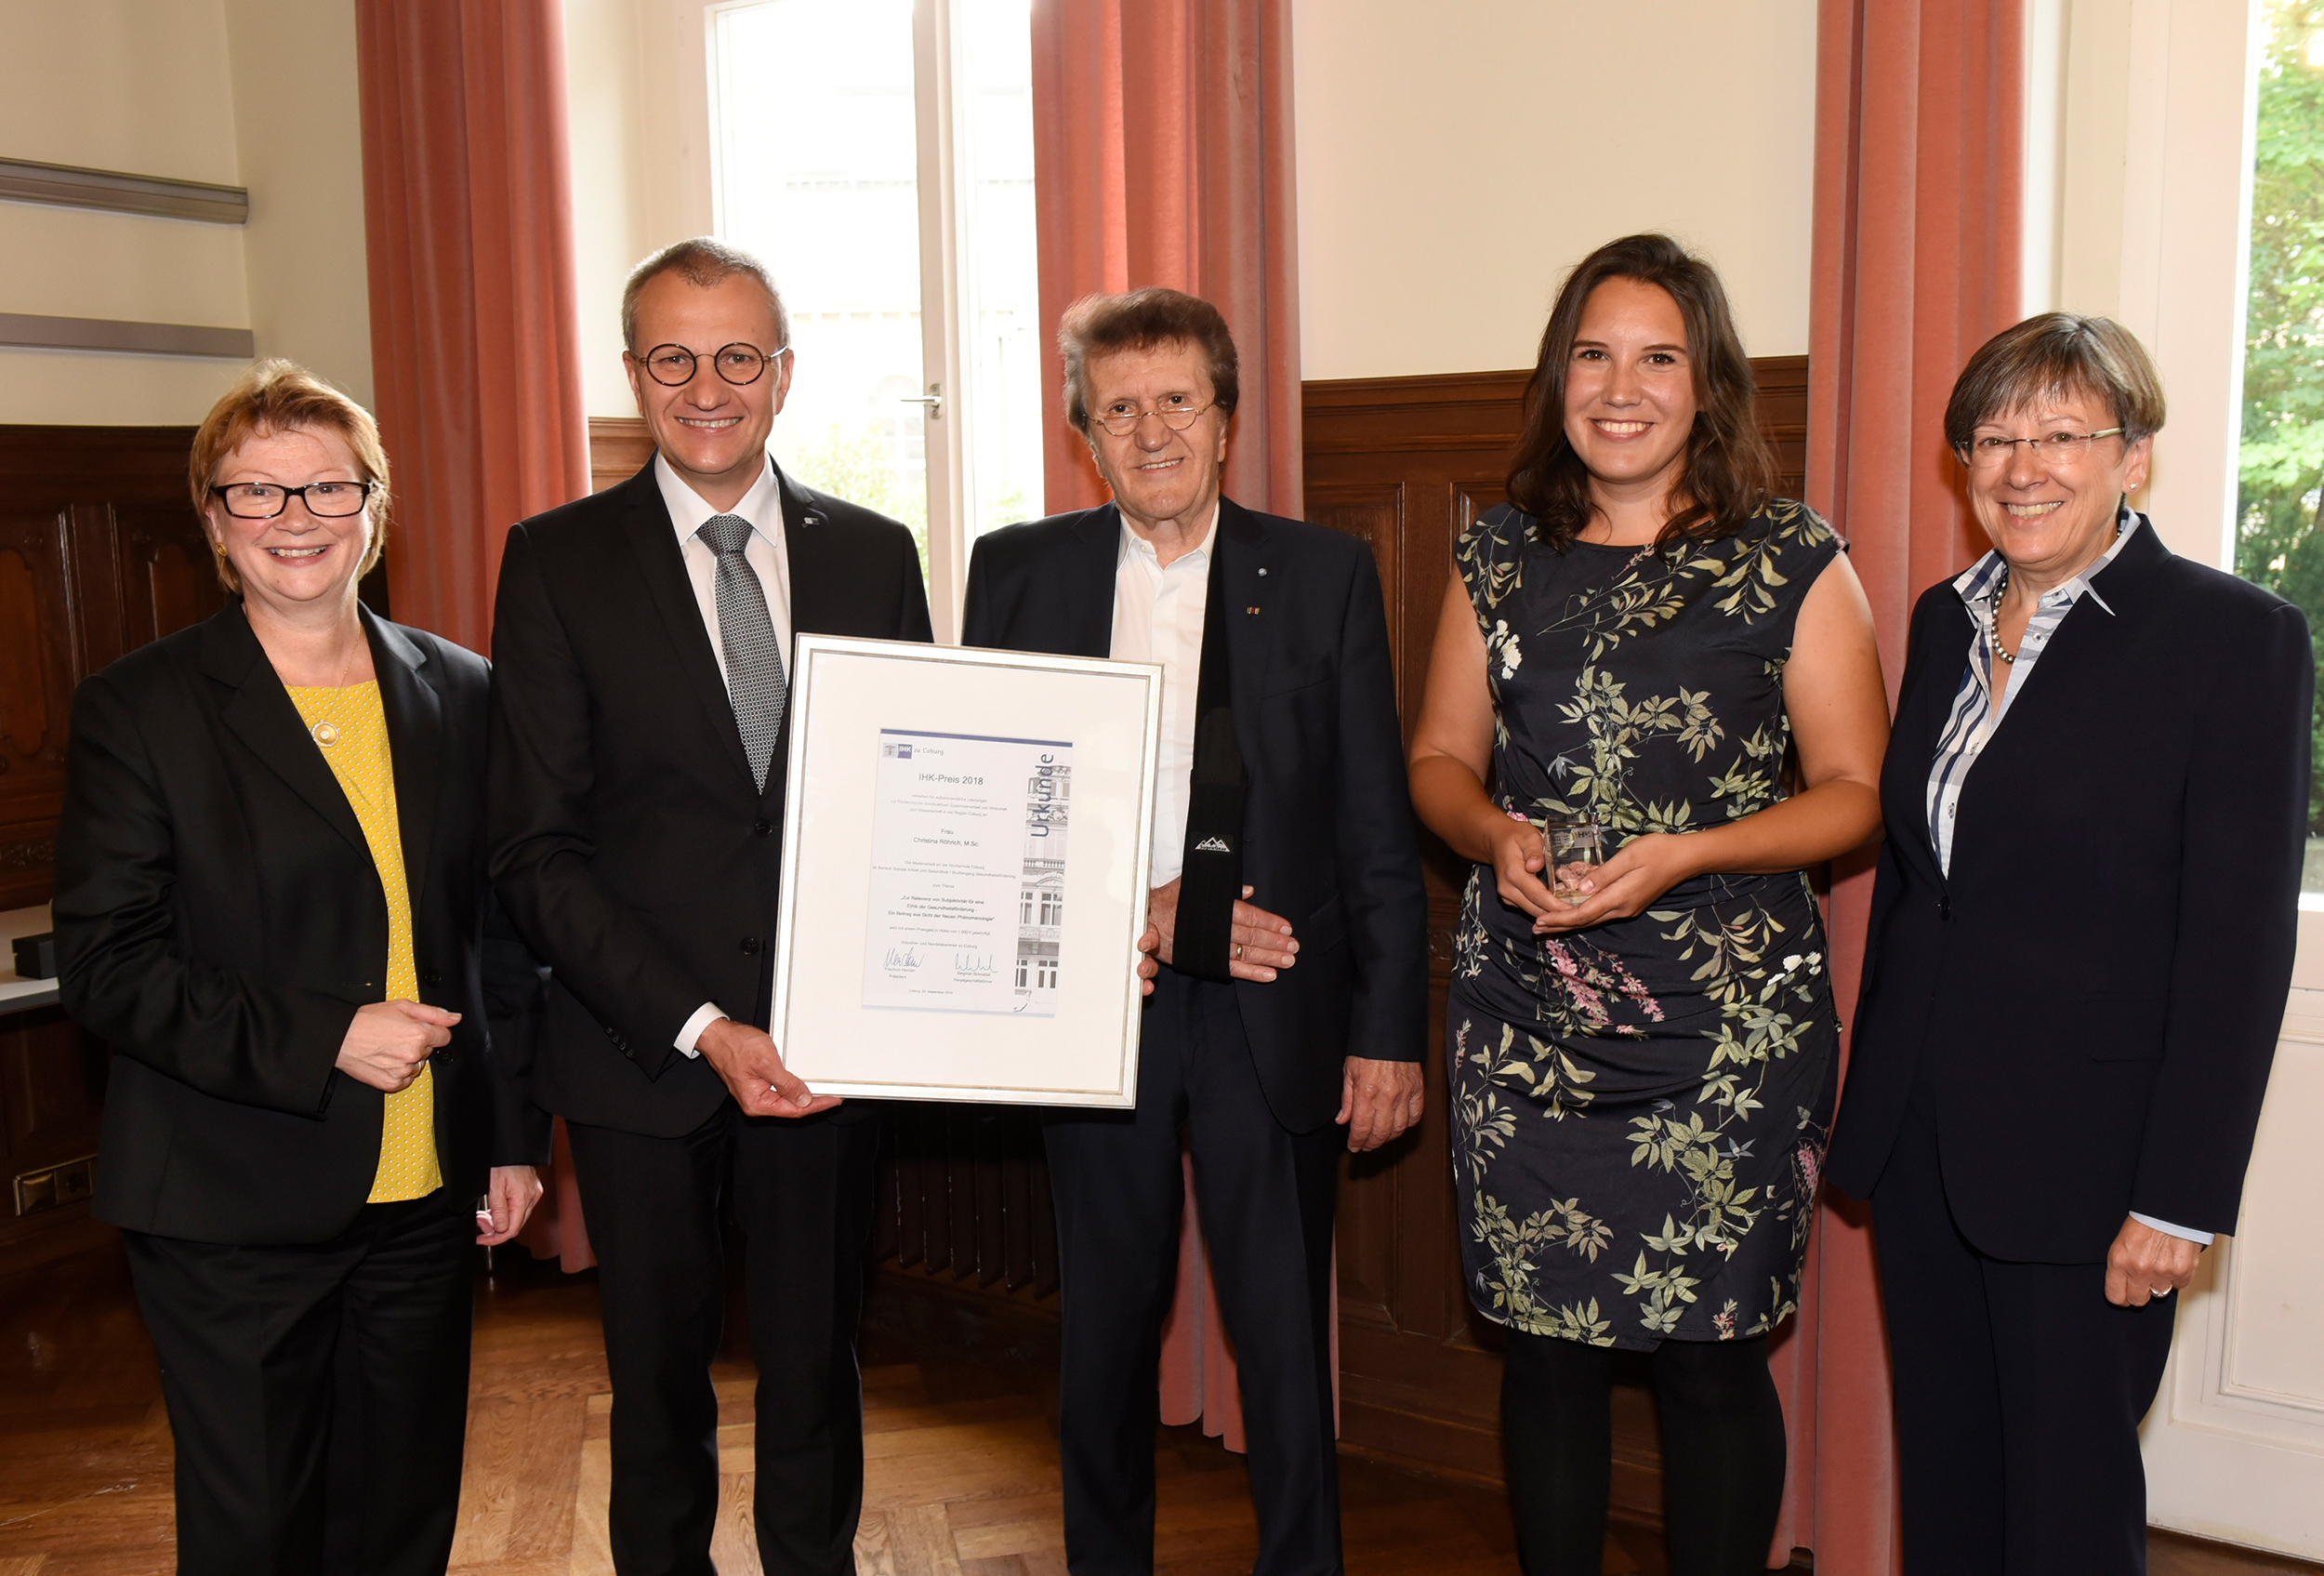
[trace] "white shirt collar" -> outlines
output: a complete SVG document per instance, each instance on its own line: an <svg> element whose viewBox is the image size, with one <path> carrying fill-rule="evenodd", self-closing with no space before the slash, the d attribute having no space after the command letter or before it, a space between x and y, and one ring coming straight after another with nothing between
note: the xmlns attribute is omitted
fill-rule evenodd
<svg viewBox="0 0 2324 1576"><path fill-rule="evenodd" d="M723 512L749 521L755 531L773 545L780 546L781 496L771 457L762 456L762 470L747 494L731 510L719 511L676 473L667 459L657 452L654 461L654 475L681 548L710 519Z"/></svg>
<svg viewBox="0 0 2324 1576"><path fill-rule="evenodd" d="M2118 518L2116 537L2104 553L2074 576L2053 588L2040 599L2041 604L2071 604L2086 594L2111 616L2114 611L2095 589L2094 577L2109 566L2141 526L2147 523L2146 517L2125 506ZM2003 561L1997 550L1990 550L1952 581L1953 588L1967 605L1990 598L2003 570Z"/></svg>
<svg viewBox="0 0 2324 1576"><path fill-rule="evenodd" d="M1121 521L1121 541L1117 555L1117 566L1135 553L1142 553L1148 560L1159 565L1158 552L1154 544L1134 529L1125 515ZM1208 523L1199 546L1173 561L1173 567L1180 562L1205 563L1214 542L1221 511L1220 503L1214 499Z"/></svg>

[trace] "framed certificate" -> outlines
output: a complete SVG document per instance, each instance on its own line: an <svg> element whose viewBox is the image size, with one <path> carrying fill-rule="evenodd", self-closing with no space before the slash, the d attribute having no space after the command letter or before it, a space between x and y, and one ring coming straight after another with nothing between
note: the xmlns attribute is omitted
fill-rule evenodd
<svg viewBox="0 0 2324 1576"><path fill-rule="evenodd" d="M807 634L799 637L793 674L782 894L770 1030L788 1066L816 1091L848 1096L1118 1107L1134 1106L1142 991L1134 971L1145 914L1163 677L1159 666Z"/></svg>

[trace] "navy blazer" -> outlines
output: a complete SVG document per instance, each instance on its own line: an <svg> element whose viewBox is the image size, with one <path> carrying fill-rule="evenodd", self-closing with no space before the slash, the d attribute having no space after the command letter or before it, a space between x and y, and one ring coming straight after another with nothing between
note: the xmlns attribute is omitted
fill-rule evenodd
<svg viewBox="0 0 2324 1576"><path fill-rule="evenodd" d="M1271 983L1235 983L1241 1015L1270 1109L1292 1132L1309 1132L1332 1120L1340 1106L1344 1057L1417 1062L1427 1046L1425 895L1408 796L1380 583L1369 550L1360 540L1312 524L1252 512L1222 497L1217 532L1224 605L1208 608L1207 617L1229 619L1233 713L1247 775L1243 872L1255 904L1289 920L1301 947L1296 964ZM964 645L1106 658L1109 655L1123 523L1112 504L998 530L977 541L970 569L963 629Z"/></svg>
<svg viewBox="0 0 2324 1576"><path fill-rule="evenodd" d="M728 1095L711 1066L675 1052L674 1037L706 1000L738 1020L765 1026L779 894L786 774L754 785L724 680L651 462L625 483L510 528L496 600L490 808L493 879L519 931L553 970L535 1058L535 1098L569 1120L668 1138L693 1132ZM918 550L905 525L799 483L778 471L795 631L929 641L931 629ZM833 1119L863 1120L874 1108L851 1101ZM773 761L787 762L787 712Z"/></svg>
<svg viewBox="0 0 2324 1576"><path fill-rule="evenodd" d="M384 1000L390 918L365 833L234 598L212 618L132 652L83 683L75 695L54 902L63 1005L112 1049L95 1212L118 1225L165 1236L237 1246L325 1241L351 1224L374 1186L382 1136L382 1092L337 1071L335 1061L358 1007ZM546 1161L548 1120L523 1098L524 1026L538 987L530 960L497 916L484 875L483 811L488 677L483 660L440 637L378 619L363 610L390 738L420 999L464 1015L433 1060L435 1139L445 1186L463 1202L484 1192L488 1165Z"/></svg>
<svg viewBox="0 0 2324 1576"><path fill-rule="evenodd" d="M2106 607L2086 596L2068 612L1961 789L1949 879L1939 867L1926 816L1926 779L1966 661L1974 624L1948 580L1919 600L1882 790L1887 834L1878 870L1850 1067L1826 1172L1837 1186L1863 1198L1880 1183L1923 1057L1931 1057L1946 1190L1960 1228L1979 1251L2004 1261L2101 1262L2130 1212L2204 1231L2232 1232L2291 976L2308 806L2313 658L2301 610L2243 579L2173 555L2145 523L2093 582Z"/></svg>

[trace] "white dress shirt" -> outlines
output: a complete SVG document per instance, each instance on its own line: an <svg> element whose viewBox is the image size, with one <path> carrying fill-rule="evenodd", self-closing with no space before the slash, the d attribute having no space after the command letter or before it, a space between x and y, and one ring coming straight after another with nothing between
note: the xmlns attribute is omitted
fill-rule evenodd
<svg viewBox="0 0 2324 1576"><path fill-rule="evenodd" d="M678 475L658 452L654 462L654 475L671 521L712 649L723 677L726 669L716 600L717 553L696 535L702 525L720 513L738 515L753 526L744 552L765 594L774 634L788 674L791 661L791 629L786 548L780 491L771 458L764 461L760 475L742 499L730 510L716 510ZM699 1037L710 1023L729 1016L713 1002L704 1002L686 1022L675 1039L675 1048L690 1057L697 1056Z"/></svg>
<svg viewBox="0 0 2324 1576"><path fill-rule="evenodd" d="M1197 709L1199 671L1211 553L1215 545L1219 511L1215 504L1200 546L1162 566L1155 547L1123 522L1118 557L1110 656L1116 660L1158 663L1164 669L1162 713L1149 885L1157 888L1176 879L1182 872Z"/></svg>

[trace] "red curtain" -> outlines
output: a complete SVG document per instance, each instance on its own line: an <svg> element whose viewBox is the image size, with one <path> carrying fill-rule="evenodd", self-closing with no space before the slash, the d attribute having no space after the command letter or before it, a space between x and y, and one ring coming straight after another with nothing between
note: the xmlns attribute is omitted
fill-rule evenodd
<svg viewBox="0 0 2324 1576"><path fill-rule="evenodd" d="M1033 11L1033 92L1041 319L1050 325L1080 297L1160 284L1207 298L1224 314L1240 353L1241 395L1223 480L1226 493L1248 507L1295 516L1303 512L1288 0L1036 0ZM1080 437L1063 422L1063 362L1052 341L1044 347L1047 507L1051 512L1091 506L1107 497Z"/></svg>
<svg viewBox="0 0 2324 1576"><path fill-rule="evenodd" d="M1984 549L1942 438L1942 413L1955 377L1975 347L2022 316L2024 0L1822 0L1819 12L1807 498L1850 538L1853 562L1870 599L1892 702L1901 676L1911 606L1921 591L1961 569ZM1818 1220L1801 1314L1776 1348L1773 1366L1786 1395L1792 1458L1778 1552L1813 1547L1818 1568L1865 1576L1897 1570L1895 1463L1886 1348L1868 1215L1858 1205L1829 1200ZM1834 981L1843 1021L1853 1021L1870 896L1869 861L1838 868L1830 904Z"/></svg>
<svg viewBox="0 0 2324 1576"><path fill-rule="evenodd" d="M558 0L357 0L358 49L376 408L395 479L394 519L387 557L393 616L481 651L487 649L501 545L509 523L588 492L588 437L582 393L561 7Z"/></svg>

